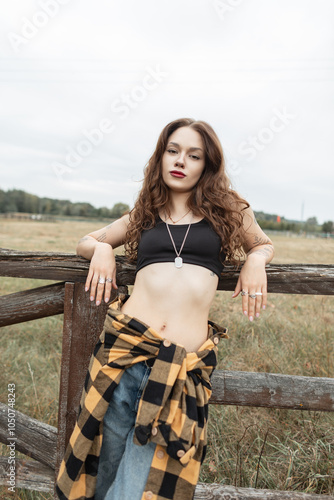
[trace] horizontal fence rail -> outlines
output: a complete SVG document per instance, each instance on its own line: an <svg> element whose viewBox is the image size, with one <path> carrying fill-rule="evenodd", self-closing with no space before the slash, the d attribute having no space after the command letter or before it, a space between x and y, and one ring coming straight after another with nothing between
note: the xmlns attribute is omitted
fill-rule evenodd
<svg viewBox="0 0 334 500"><path fill-rule="evenodd" d="M16 459L16 487L53 493L55 477L76 419L84 379L92 350L102 329L108 305L102 303L99 307L90 302L88 294L83 290L90 262L72 254L29 252L0 249L0 276L51 280L57 283L0 297L0 326L8 325L59 314L64 314L61 376L59 402L58 429L27 416L16 410L16 450L26 455L29 459ZM213 393L209 403L219 404L334 412L334 379L326 378L294 376L270 373L256 373L216 370L212 378ZM271 265L267 268L268 292L325 295L334 295L334 266L293 264L289 265ZM334 499L332 496L309 494L291 491L262 490L224 485L198 483L194 500L317 500ZM126 286L134 283L136 267L121 256L116 256L118 291L127 291ZM217 290L234 290L239 274L235 268L227 264ZM0 441L6 444L8 439L7 426L8 407L0 402ZM6 484L8 469L7 457L0 457L0 484Z"/></svg>
<svg viewBox="0 0 334 500"><path fill-rule="evenodd" d="M56 428L47 424L41 422L24 414L15 409L15 436L16 440L15 447L17 451L37 460L52 469L55 469L55 458L57 435L58 433ZM8 406L0 402L0 441L4 443L8 441L7 419L8 413Z"/></svg>
<svg viewBox="0 0 334 500"><path fill-rule="evenodd" d="M334 412L334 378L298 376L294 376L282 374L233 371L216 370L212 377L212 385L213 391L210 403L230 405L275 408L295 410L322 411Z"/></svg>
<svg viewBox="0 0 334 500"><path fill-rule="evenodd" d="M14 293L3 296L0 296L0 327L55 315L64 313L64 303L65 283L58 283L37 288Z"/></svg>
<svg viewBox="0 0 334 500"><path fill-rule="evenodd" d="M76 255L65 253L21 252L16 250L0 249L0 276L42 279L64 281L85 282L90 262ZM273 293L327 295L334 295L334 266L330 265L288 264L269 264L266 269L268 278L268 292ZM124 256L116 256L117 270L117 284L126 286L134 284L135 276L135 265L128 262ZM219 281L218 290L233 291L236 285L239 273L232 265L226 264L222 277Z"/></svg>

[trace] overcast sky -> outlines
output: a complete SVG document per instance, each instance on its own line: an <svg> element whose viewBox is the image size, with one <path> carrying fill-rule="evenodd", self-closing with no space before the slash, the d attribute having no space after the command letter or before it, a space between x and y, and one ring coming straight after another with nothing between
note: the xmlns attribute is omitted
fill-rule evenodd
<svg viewBox="0 0 334 500"><path fill-rule="evenodd" d="M144 167L153 151L160 131L168 122L180 117L191 117L209 122L217 132L222 143L232 184L256 209L294 219L316 216L320 223L333 218L334 156L333 124L334 110L334 2L330 0L104 0L97 1L78 0L1 0L0 115L1 124L0 165L0 189L18 188L42 196L89 202L96 206L111 206L120 201L132 206L140 186Z"/></svg>

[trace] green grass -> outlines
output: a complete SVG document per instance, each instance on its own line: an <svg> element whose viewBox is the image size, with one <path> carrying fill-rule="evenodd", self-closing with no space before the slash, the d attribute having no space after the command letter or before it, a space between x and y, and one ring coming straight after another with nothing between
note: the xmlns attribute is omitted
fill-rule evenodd
<svg viewBox="0 0 334 500"><path fill-rule="evenodd" d="M333 493L333 471L334 449L332 430L332 420L326 415L319 412L303 412L287 410L220 407L211 405L210 410L209 437L208 453L202 469L201 478L204 482L216 482L244 487L263 488L286 490L294 490L324 494Z"/></svg>

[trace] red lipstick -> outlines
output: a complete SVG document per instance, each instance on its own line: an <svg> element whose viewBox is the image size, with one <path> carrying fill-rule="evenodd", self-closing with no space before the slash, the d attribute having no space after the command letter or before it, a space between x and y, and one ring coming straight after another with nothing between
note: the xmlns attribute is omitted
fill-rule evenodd
<svg viewBox="0 0 334 500"><path fill-rule="evenodd" d="M185 177L185 174L184 173L180 171L175 170L170 172L171 175L176 177L183 178Z"/></svg>

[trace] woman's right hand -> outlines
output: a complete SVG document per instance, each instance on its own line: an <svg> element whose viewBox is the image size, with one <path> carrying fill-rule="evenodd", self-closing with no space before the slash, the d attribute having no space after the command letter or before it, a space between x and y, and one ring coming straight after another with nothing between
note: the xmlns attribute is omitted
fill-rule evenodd
<svg viewBox="0 0 334 500"><path fill-rule="evenodd" d="M117 289L116 278L116 263L113 249L110 244L97 241L91 261L85 285L85 291L90 290L90 300L92 301L96 300L97 307L102 302L103 296L106 303L109 302L112 289ZM105 283L99 283L99 278L104 279Z"/></svg>

